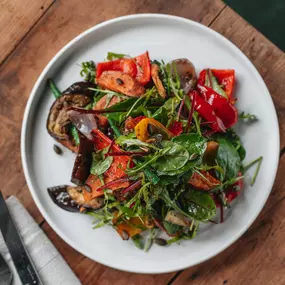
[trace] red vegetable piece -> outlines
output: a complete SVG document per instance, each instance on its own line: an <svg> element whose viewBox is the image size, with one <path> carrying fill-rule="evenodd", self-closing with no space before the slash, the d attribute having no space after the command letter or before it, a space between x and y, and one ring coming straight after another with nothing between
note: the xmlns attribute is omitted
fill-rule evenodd
<svg viewBox="0 0 285 285"><path fill-rule="evenodd" d="M98 79L103 72L106 71L120 71L129 75L134 78L136 77L137 73L137 68L136 64L134 60L130 58L124 58L115 60L111 61L103 62L97 64L96 78Z"/></svg>
<svg viewBox="0 0 285 285"><path fill-rule="evenodd" d="M137 65L137 73L136 77L137 81L141 83L143 85L147 84L150 80L151 74L151 68L149 56L148 51L145 52L145 53L134 58Z"/></svg>
<svg viewBox="0 0 285 285"><path fill-rule="evenodd" d="M174 136L178 136L183 133L183 130L182 123L178 121L173 121L170 125L168 129L169 129L169 130Z"/></svg>
<svg viewBox="0 0 285 285"><path fill-rule="evenodd" d="M137 116L139 117L131 118L133 117L128 117L125 122L125 130L128 131L133 131L138 123L143 119L147 117L145 116Z"/></svg>
<svg viewBox="0 0 285 285"><path fill-rule="evenodd" d="M195 109L203 119L209 122L210 122L210 126L214 131L219 132L225 132L225 127L221 119L216 115L214 110L212 106L202 98L201 98L196 90L192 90L189 94L193 102L193 97L195 97L195 101L194 106Z"/></svg>
<svg viewBox="0 0 285 285"><path fill-rule="evenodd" d="M238 119L238 114L237 110L234 105L233 105L225 98L216 92L212 89L206 86L198 85L197 87L200 92L203 96L205 100L206 101L212 106L214 110L216 115L221 119L225 127L228 128L232 127L237 121Z"/></svg>
<svg viewBox="0 0 285 285"><path fill-rule="evenodd" d="M235 98L233 98L233 92L235 81L235 70L231 69L224 70L212 69L211 70L212 72L215 77L216 77L219 84L222 85L225 91L226 92L230 102L233 104L235 102Z"/></svg>

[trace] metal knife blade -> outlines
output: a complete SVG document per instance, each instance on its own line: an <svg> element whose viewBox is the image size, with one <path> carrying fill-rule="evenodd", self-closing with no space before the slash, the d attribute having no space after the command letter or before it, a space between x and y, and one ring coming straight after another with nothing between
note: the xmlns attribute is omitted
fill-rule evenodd
<svg viewBox="0 0 285 285"><path fill-rule="evenodd" d="M8 265L0 253L0 285L10 285L12 281L13 276L11 271Z"/></svg>
<svg viewBox="0 0 285 285"><path fill-rule="evenodd" d="M21 281L23 285L42 285L42 284L33 264L23 243L20 237L17 229L13 221L1 192L0 190L0 229L13 261Z"/></svg>

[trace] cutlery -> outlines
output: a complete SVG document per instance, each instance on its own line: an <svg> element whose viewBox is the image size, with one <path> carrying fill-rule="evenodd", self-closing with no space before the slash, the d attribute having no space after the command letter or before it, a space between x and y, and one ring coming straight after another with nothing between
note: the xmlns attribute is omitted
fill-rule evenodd
<svg viewBox="0 0 285 285"><path fill-rule="evenodd" d="M20 237L17 229L10 214L2 194L0 190L0 229L11 256L16 269L23 285L42 285L42 283L24 245Z"/></svg>
<svg viewBox="0 0 285 285"><path fill-rule="evenodd" d="M13 277L9 267L4 259L0 253L0 285L10 285L12 281Z"/></svg>

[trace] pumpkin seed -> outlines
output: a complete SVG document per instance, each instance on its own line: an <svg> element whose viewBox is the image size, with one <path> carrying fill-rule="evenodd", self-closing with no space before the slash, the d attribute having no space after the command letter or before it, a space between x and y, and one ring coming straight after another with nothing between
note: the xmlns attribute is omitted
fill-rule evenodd
<svg viewBox="0 0 285 285"><path fill-rule="evenodd" d="M128 240L129 239L129 235L126 230L123 230L122 232L122 236L123 240Z"/></svg>
<svg viewBox="0 0 285 285"><path fill-rule="evenodd" d="M122 79L118 78L116 78L116 82L120 85L123 85L124 83Z"/></svg>
<svg viewBox="0 0 285 285"><path fill-rule="evenodd" d="M56 154L61 155L62 153L62 151L60 147L56 145L53 145L53 149Z"/></svg>
<svg viewBox="0 0 285 285"><path fill-rule="evenodd" d="M91 187L87 185L84 185L84 189L88 192L91 193Z"/></svg>
<svg viewBox="0 0 285 285"><path fill-rule="evenodd" d="M155 243L160 246L164 246L167 245L167 241L165 239L159 238L155 238L154 240L154 244Z"/></svg>

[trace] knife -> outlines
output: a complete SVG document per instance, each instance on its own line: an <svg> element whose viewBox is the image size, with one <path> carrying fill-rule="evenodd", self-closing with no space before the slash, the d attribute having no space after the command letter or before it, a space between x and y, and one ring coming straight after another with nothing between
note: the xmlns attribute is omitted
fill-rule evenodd
<svg viewBox="0 0 285 285"><path fill-rule="evenodd" d="M42 284L33 264L23 243L20 237L17 229L13 221L1 192L0 190L0 229L11 256L16 269L23 285L42 285Z"/></svg>

